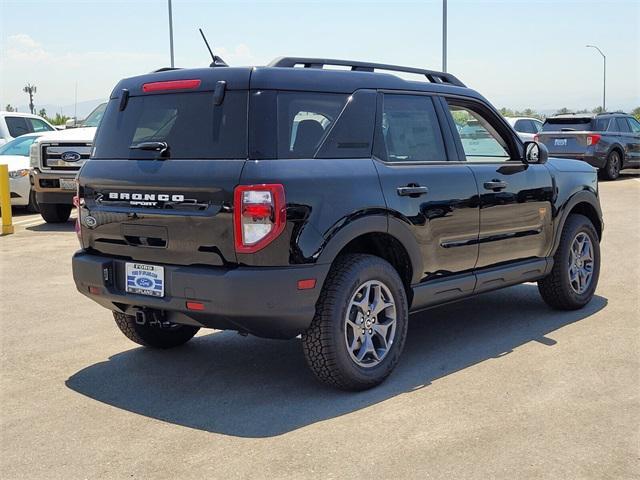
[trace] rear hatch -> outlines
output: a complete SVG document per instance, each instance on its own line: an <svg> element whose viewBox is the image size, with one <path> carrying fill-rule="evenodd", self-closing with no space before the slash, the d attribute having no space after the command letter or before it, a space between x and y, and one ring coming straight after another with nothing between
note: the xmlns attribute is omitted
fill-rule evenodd
<svg viewBox="0 0 640 480"><path fill-rule="evenodd" d="M538 135L538 141L545 144L550 154L558 156L567 155L579 155L584 154L587 148L592 145L593 139L593 133L606 131L608 119L596 118L586 116L584 117L570 117L548 118L543 125L542 130Z"/></svg>
<svg viewBox="0 0 640 480"><path fill-rule="evenodd" d="M92 157L83 167L79 176L79 188L81 199L81 241L84 248L100 253L140 261L185 265L224 265L235 262L232 210L234 188L238 183L247 154L247 104L250 69L214 68L170 71L124 80L114 90L97 133Z"/></svg>

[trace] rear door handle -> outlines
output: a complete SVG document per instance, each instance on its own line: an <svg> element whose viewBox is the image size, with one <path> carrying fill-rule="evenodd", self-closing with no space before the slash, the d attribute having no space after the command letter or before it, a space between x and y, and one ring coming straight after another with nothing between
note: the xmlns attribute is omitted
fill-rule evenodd
<svg viewBox="0 0 640 480"><path fill-rule="evenodd" d="M428 193L428 189L426 186L414 185L407 185L409 186L398 187L397 192L399 196L408 196L417 197Z"/></svg>
<svg viewBox="0 0 640 480"><path fill-rule="evenodd" d="M506 182L499 180L493 179L495 180L489 181L484 183L484 188L487 190L491 190L496 191L504 189L508 186L507 182Z"/></svg>

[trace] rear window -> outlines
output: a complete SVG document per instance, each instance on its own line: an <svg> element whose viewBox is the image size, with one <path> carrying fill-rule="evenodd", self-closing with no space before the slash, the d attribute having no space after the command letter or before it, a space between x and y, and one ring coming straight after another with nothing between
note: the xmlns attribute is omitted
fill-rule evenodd
<svg viewBox="0 0 640 480"><path fill-rule="evenodd" d="M5 120L9 133L11 137L17 137L29 133L33 131L30 124L28 124L26 117L14 117L6 116Z"/></svg>
<svg viewBox="0 0 640 480"><path fill-rule="evenodd" d="M544 132L557 131L606 131L609 124L609 118L563 118L561 119L547 119L543 125L542 130Z"/></svg>
<svg viewBox="0 0 640 480"><path fill-rule="evenodd" d="M130 146L145 142L166 142L169 146L169 159L239 159L247 157L247 91L227 91L221 105L214 105L213 92L200 92L135 96L130 98L124 111L119 111L120 98L109 101L96 137L93 158L104 159L133 159L156 158L157 152L145 150L132 150Z"/></svg>

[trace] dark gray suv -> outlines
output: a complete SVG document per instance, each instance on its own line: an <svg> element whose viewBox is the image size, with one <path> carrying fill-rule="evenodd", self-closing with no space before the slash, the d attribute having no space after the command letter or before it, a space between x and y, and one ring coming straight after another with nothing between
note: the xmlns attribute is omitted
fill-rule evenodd
<svg viewBox="0 0 640 480"><path fill-rule="evenodd" d="M536 140L545 144L551 156L582 160L599 169L600 177L611 181L618 177L621 169L628 168L640 168L640 122L631 116L623 113L617 113L587 114L567 114L547 118Z"/></svg>

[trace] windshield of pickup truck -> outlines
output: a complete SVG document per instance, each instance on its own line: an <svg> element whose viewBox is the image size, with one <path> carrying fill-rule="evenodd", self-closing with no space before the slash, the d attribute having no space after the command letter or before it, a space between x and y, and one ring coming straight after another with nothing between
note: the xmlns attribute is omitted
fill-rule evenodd
<svg viewBox="0 0 640 480"><path fill-rule="evenodd" d="M221 105L215 105L212 92L201 92L131 96L123 112L119 110L120 99L110 100L95 139L95 152L92 158L101 159L149 159L158 158L158 151L139 147L143 144L149 145L165 143L168 147L163 158L180 159L235 159L247 157L247 91L227 91Z"/></svg>
<svg viewBox="0 0 640 480"><path fill-rule="evenodd" d="M82 121L81 126L84 127L97 127L99 124L103 116L106 109L107 103L103 103L97 107Z"/></svg>

